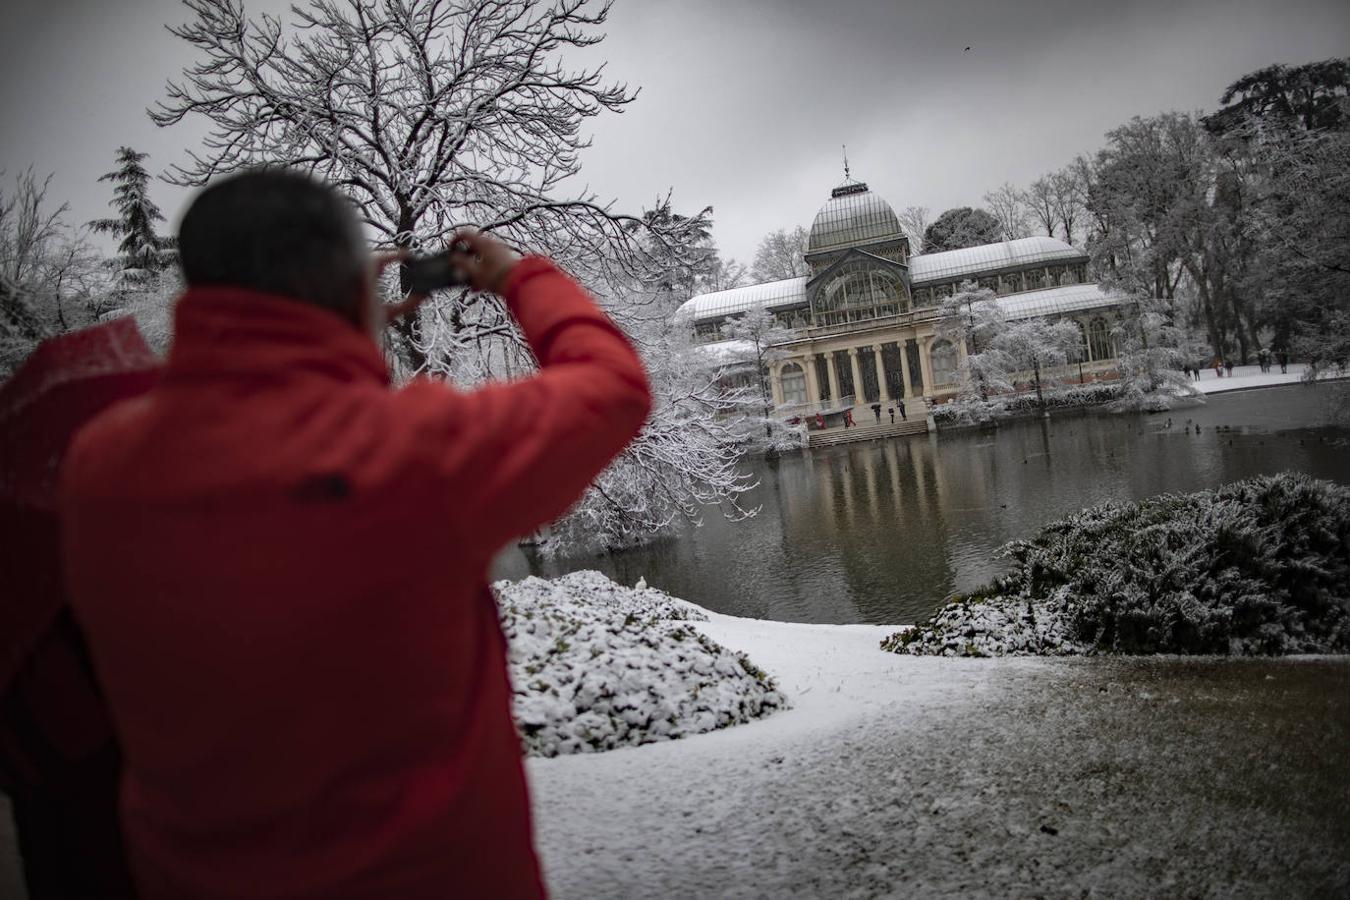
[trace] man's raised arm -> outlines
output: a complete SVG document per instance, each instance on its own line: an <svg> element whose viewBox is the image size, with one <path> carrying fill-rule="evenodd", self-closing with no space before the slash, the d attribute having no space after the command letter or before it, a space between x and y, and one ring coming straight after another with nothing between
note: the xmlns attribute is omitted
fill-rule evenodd
<svg viewBox="0 0 1350 900"><path fill-rule="evenodd" d="M472 529L472 541L497 547L561 516L581 495L588 484L638 434L651 408L651 394L642 362L628 340L579 285L542 257L502 260L494 255L502 246L476 234L469 245L479 252L477 260L464 266L476 286L495 287L519 323L541 369L531 377L459 394L433 382L418 382L401 392L402 399L413 404L434 433L424 447L437 455L435 463L450 485L458 519ZM438 409L433 419L424 418L431 408Z"/></svg>

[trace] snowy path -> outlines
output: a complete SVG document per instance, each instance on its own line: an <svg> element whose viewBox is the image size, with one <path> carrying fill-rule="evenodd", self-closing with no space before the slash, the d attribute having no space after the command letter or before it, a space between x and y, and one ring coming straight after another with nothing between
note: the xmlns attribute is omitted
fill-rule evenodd
<svg viewBox="0 0 1350 900"><path fill-rule="evenodd" d="M1300 383L1305 367L1301 364L1290 364L1287 373L1282 374L1278 370L1278 366L1273 366L1270 373L1262 373L1258 365L1234 367L1233 376L1216 377L1213 368L1202 370L1200 380L1194 383L1204 394L1211 394L1256 388Z"/></svg>
<svg viewBox="0 0 1350 900"><path fill-rule="evenodd" d="M657 897L854 897L964 895L1302 894L1350 889L1350 864L1341 853L1350 840L1350 660L1023 659L977 660L901 657L876 650L882 627L797 625L716 616L703 629L719 642L744 651L779 680L797 706L764 721L682 741L588 756L529 761L539 845L556 898Z"/></svg>

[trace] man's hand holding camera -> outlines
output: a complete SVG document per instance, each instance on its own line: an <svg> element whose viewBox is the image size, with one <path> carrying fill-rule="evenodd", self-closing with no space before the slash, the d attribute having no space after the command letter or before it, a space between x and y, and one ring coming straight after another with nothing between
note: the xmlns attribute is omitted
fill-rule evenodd
<svg viewBox="0 0 1350 900"><path fill-rule="evenodd" d="M383 254L376 258L376 271L381 272L390 264L407 262L415 268L412 290L404 300L385 307L386 319L391 322L416 310L434 290L465 285L477 291L497 292L519 259L519 255L497 238L473 229L461 229L452 236L448 250L433 256L413 258L406 250Z"/></svg>

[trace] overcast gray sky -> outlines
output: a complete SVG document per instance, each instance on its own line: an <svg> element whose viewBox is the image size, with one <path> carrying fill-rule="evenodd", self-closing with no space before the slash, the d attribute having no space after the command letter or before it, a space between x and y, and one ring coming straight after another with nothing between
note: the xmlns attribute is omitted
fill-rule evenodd
<svg viewBox="0 0 1350 900"><path fill-rule="evenodd" d="M868 0L618 0L607 29L609 37L587 56L608 59L611 75L643 90L625 113L593 121L594 145L584 163L591 188L634 211L673 186L678 209L715 208L714 236L724 253L749 263L759 239L772 228L807 225L842 175L840 144L847 144L853 173L897 207L978 205L984 193L1007 180L1020 185L1101 144L1104 132L1134 115L1214 107L1224 86L1248 71L1276 62L1295 63L1350 54L1350 4L1339 0L1120 0L947 0L924 4ZM161 171L201 137L200 125L157 129L143 113L191 56L162 26L187 18L178 0L4 0L0 34L0 164L9 174L32 165L39 173L54 172L52 196L71 204L73 222L107 215L108 186L96 183L121 143L150 152L152 171ZM180 212L186 193L162 184L153 193L171 219ZM245 0L249 11L284 11L284 0Z"/></svg>

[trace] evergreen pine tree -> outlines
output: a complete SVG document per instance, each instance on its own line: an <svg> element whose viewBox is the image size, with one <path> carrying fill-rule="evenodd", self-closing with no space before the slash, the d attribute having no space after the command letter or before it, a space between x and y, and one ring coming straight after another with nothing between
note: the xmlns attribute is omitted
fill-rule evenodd
<svg viewBox="0 0 1350 900"><path fill-rule="evenodd" d="M141 164L148 156L123 145L117 152L118 168L100 177L99 182L112 182L115 186L113 200L109 203L118 213L118 217L91 221L90 226L94 232L121 235L116 263L124 278L133 282L142 281L171 264L173 240L156 234L156 223L164 220L164 216L148 195L149 174Z"/></svg>

